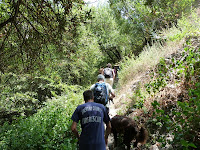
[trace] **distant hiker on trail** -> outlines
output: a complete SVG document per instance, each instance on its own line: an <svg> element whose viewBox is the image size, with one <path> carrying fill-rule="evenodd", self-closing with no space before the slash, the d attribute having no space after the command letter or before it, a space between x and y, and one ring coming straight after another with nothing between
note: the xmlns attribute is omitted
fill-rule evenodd
<svg viewBox="0 0 200 150"><path fill-rule="evenodd" d="M120 67L117 63L116 65L114 65L115 76L115 80L119 81L118 80L119 78L118 77L118 72L120 71Z"/></svg>
<svg viewBox="0 0 200 150"><path fill-rule="evenodd" d="M111 87L109 83L105 83L104 81L105 79L104 75L100 74L99 74L97 78L97 80L98 82L92 85L90 89L93 91L94 95L94 102L103 104L105 107L106 105L107 104L109 99L111 99L112 100L115 96L113 88Z"/></svg>
<svg viewBox="0 0 200 150"><path fill-rule="evenodd" d="M107 104L109 99L112 100L115 96L113 88L110 85L110 84L104 82L105 78L104 75L100 74L99 74L97 78L98 82L97 83L92 85L90 89L93 91L94 95L94 102L103 104L105 107L106 105Z"/></svg>
<svg viewBox="0 0 200 150"><path fill-rule="evenodd" d="M79 150L106 150L106 146L108 142L108 136L111 131L111 126L110 119L107 112L106 107L101 104L95 103L94 100L93 92L90 90L88 90L83 93L85 103L81 105L78 106L72 116L73 123L72 124L71 129L75 136L78 138L79 142ZM77 129L77 124L80 120L82 131L80 136ZM106 125L106 131L105 133L104 122Z"/></svg>
<svg viewBox="0 0 200 150"><path fill-rule="evenodd" d="M112 70L112 65L109 63L108 63L106 68L104 68L103 73L103 74L105 77L105 82L110 84L111 86L112 88L113 86L113 85L115 77L115 72L113 68Z"/></svg>

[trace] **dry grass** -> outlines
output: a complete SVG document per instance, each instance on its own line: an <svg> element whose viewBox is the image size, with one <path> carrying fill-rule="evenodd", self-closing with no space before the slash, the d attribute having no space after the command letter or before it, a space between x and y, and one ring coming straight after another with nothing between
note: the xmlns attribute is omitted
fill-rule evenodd
<svg viewBox="0 0 200 150"><path fill-rule="evenodd" d="M188 36L195 36L200 34L200 19L199 15L200 13L200 9L197 9L188 17L183 16L182 19L178 20L178 25L177 23L178 28L176 27L175 26L169 29L164 29L160 34L159 36L164 39L168 39L167 40L162 46L159 42L155 43L151 46L147 45L138 57L128 58L127 58L120 64L121 70L119 74L120 81L119 84L121 87L125 85L131 81L136 79L138 75L145 73L148 69L153 68L154 68L156 64L160 61L160 58L165 57L175 52L182 47L185 40Z"/></svg>
<svg viewBox="0 0 200 150"><path fill-rule="evenodd" d="M139 76L142 74L143 74L148 70L155 67L155 65L159 62L161 58L171 54L175 52L183 46L184 40L181 41L169 42L162 46L161 44L157 43L156 43L152 46L147 46L145 47L143 52L135 59L136 58L132 58L126 61L129 61L127 62L122 63L122 66L123 68L119 75L120 81L120 85L121 87L130 82L138 78L138 74ZM127 64L129 65L126 65Z"/></svg>
<svg viewBox="0 0 200 150"><path fill-rule="evenodd" d="M165 29L159 36L164 37L168 40L162 45L159 43L155 43L151 46L147 45L139 56L135 58L136 57L130 58L125 58L125 60L120 64L121 70L119 73L119 85L117 90L116 91L117 96L114 101L115 101L115 109L119 110L120 114L122 114L126 112L128 107L130 106L133 100L130 96L133 96L132 86L138 81L141 81L142 86L150 80L150 79L147 74L148 74L148 70L153 70L160 60L160 59L164 57L168 57L170 55L183 47L183 43L185 43L185 39L186 37L195 35L200 33L200 27L199 10L197 10L197 13L192 13L189 19L185 17L183 17L183 19L178 21L178 24L179 28L174 27L169 29ZM145 104L145 107L150 109L151 105L151 100ZM164 91L167 93L169 92Z"/></svg>
<svg viewBox="0 0 200 150"><path fill-rule="evenodd" d="M142 88L150 79L151 78L147 75L149 70L153 69L158 63L162 57L165 57L174 53L179 49L181 49L184 42L184 40L176 42L166 42L166 44L162 46L158 43L156 43L152 46L147 46L145 47L143 52L140 54L138 58L134 59L134 58L130 59L127 66L123 66L125 67L122 71L119 76L120 79L119 82L120 85L117 91L117 96L114 101L115 101L115 109L117 109L119 115L120 114L125 114L128 108L129 107L130 107L133 102L132 95L133 97L132 85L139 81ZM146 106L146 108L150 108L151 103L150 101L149 106ZM138 115L143 112L142 111L141 111L134 115Z"/></svg>

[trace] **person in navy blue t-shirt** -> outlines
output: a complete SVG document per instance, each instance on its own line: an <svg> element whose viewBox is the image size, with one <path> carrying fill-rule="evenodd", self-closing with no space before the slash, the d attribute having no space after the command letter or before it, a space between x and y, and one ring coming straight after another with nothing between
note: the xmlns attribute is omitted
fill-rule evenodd
<svg viewBox="0 0 200 150"><path fill-rule="evenodd" d="M79 140L79 149L82 150L106 150L106 146L108 141L108 136L110 133L111 129L111 125L109 116L107 112L107 110L104 105L97 103L94 102L94 98L92 90L88 90L83 93L85 103L77 107L71 118L73 121L71 128L71 129L74 134ZM77 124L80 120L82 131L80 136L77 129ZM104 126L104 122L106 125L106 133L104 127Z"/></svg>

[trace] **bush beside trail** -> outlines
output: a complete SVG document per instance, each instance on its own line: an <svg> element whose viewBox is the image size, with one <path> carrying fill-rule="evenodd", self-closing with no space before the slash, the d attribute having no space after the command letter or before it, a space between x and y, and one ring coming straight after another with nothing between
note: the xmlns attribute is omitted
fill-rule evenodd
<svg viewBox="0 0 200 150"><path fill-rule="evenodd" d="M23 116L29 116L37 112L38 109L43 107L46 100L57 96L61 96L63 94L70 91L75 92L80 90L80 86L70 86L63 84L59 78L53 78L53 79L46 77L42 76L38 77L37 76L33 77L30 75L18 75L11 73L4 73L6 74L2 74L0 78L1 82L0 87L0 105L1 103L0 112L0 118L1 124L6 121L12 122L14 120L18 118L16 117Z"/></svg>
<svg viewBox="0 0 200 150"><path fill-rule="evenodd" d="M82 92L76 93L70 90L66 95L58 96L57 98L49 99L44 103L45 107L39 109L37 113L27 118L21 117L16 121L9 125L8 123L4 123L0 130L0 149L23 149L21 150L31 149L75 149L77 140L73 136L70 129L71 123L71 115L75 109L77 105L82 102Z"/></svg>

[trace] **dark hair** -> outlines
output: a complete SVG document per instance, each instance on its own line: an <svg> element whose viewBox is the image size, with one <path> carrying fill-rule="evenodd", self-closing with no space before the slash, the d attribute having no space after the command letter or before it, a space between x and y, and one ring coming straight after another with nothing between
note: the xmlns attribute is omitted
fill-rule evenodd
<svg viewBox="0 0 200 150"><path fill-rule="evenodd" d="M86 92L85 90L83 94L84 100L85 101L89 101L87 100L93 99L93 91L91 90L86 90Z"/></svg>

